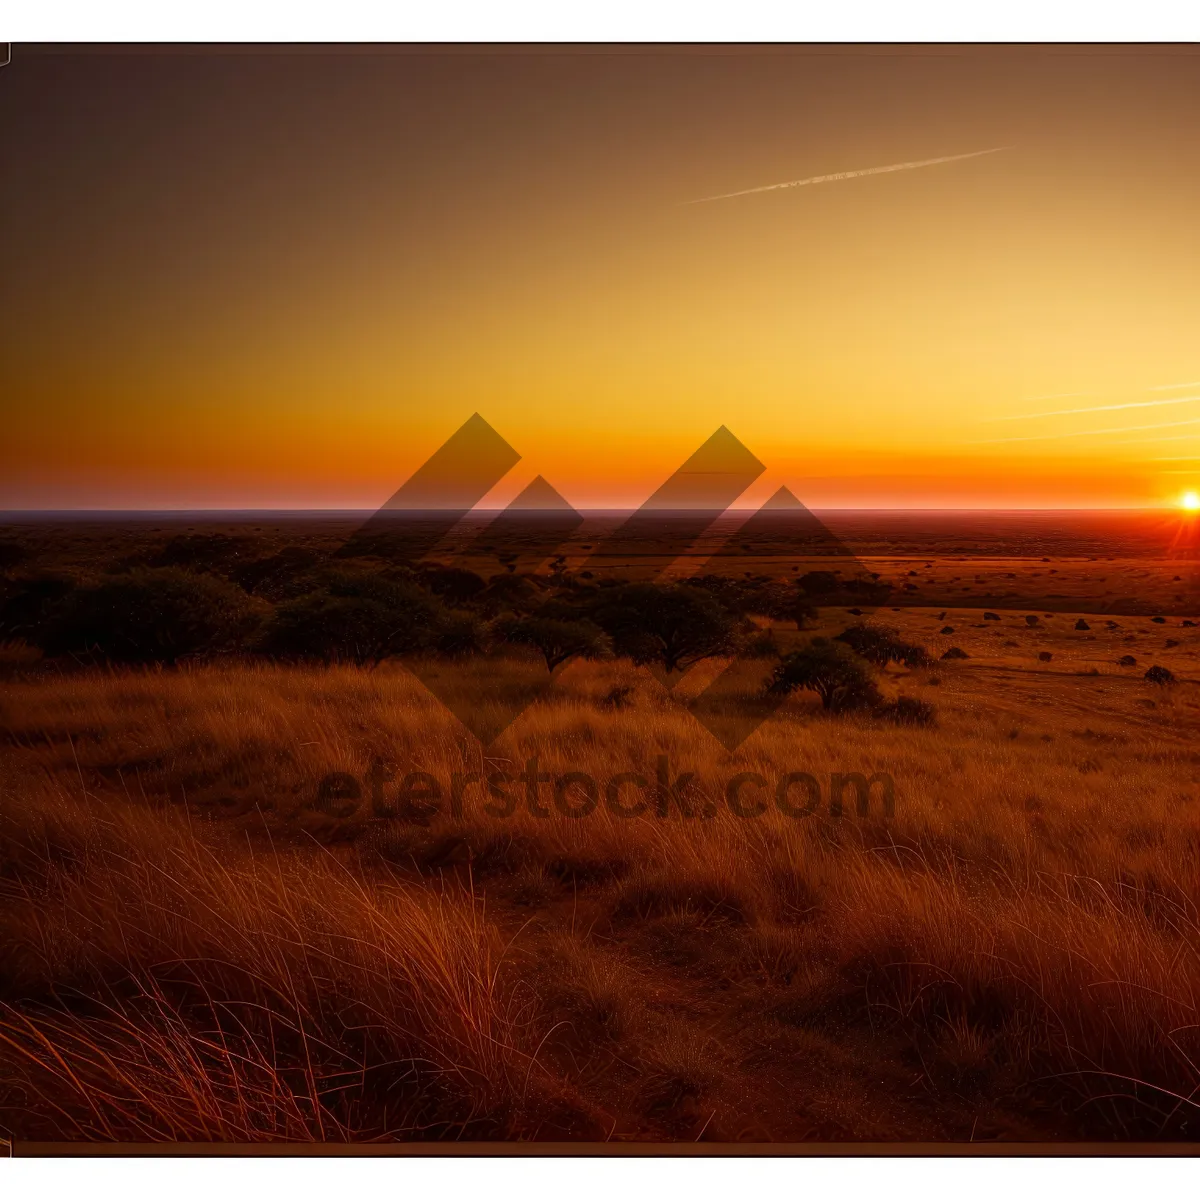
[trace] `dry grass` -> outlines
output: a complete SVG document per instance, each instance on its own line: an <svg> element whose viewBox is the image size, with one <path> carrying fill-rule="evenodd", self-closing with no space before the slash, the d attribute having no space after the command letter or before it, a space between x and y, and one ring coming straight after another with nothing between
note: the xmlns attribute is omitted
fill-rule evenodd
<svg viewBox="0 0 1200 1200"><path fill-rule="evenodd" d="M937 701L940 725L932 731L818 717L798 700L730 756L649 677L618 666L574 666L485 752L403 669L309 671L239 666L158 673L92 673L11 685L3 701L3 1074L8 1125L22 1137L249 1140L414 1137L757 1138L1194 1137L1200 1093L1200 955L1195 698L1190 684L1167 697L1136 680L1045 675L1012 683L975 659L900 678L892 686ZM376 758L399 774L515 771L536 754L542 771L651 775L665 754L673 776L690 770L715 816L618 819L601 806L587 818L484 815L479 790L467 792L466 812L375 821L367 801L343 818L314 810L319 779L338 770L363 778ZM813 817L739 819L725 807L722 785L734 773L888 771L897 783L896 815L829 816L827 794ZM635 689L614 707L613 688Z"/></svg>

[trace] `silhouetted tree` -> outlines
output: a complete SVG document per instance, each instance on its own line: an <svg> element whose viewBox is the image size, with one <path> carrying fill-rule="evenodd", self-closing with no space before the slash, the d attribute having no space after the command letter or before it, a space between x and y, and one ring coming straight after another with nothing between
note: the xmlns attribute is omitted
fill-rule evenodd
<svg viewBox="0 0 1200 1200"><path fill-rule="evenodd" d="M704 659L734 652L739 621L736 616L705 591L690 585L624 584L600 594L589 615L611 638L615 652L640 664L659 663L669 672L682 670Z"/></svg>
<svg viewBox="0 0 1200 1200"><path fill-rule="evenodd" d="M847 645L857 654L880 667L886 666L891 661L914 667L927 664L931 659L924 647L904 641L899 634L899 630L889 626L858 624L845 630L834 639Z"/></svg>
<svg viewBox="0 0 1200 1200"><path fill-rule="evenodd" d="M232 649L254 632L261 620L261 611L242 589L218 577L190 573L177 568L138 569L68 593L41 627L36 640L47 654L92 653L113 661L174 663L184 655Z"/></svg>
<svg viewBox="0 0 1200 1200"><path fill-rule="evenodd" d="M562 620L539 616L501 618L496 624L495 631L500 640L512 644L529 646L537 650L544 658L548 669L552 672L573 657L597 658L610 651L611 645L603 630L589 620Z"/></svg>
<svg viewBox="0 0 1200 1200"><path fill-rule="evenodd" d="M261 642L262 651L276 656L352 662L373 665L396 655L421 653L438 649L438 638L452 630L441 602L411 582L390 580L376 575L347 575L333 575L322 588L280 605Z"/></svg>
<svg viewBox="0 0 1200 1200"><path fill-rule="evenodd" d="M785 695L799 689L814 691L821 700L823 708L832 712L842 712L875 706L881 703L881 697L866 665L844 644L825 638L814 638L807 647L784 656L776 670L768 687L770 694Z"/></svg>

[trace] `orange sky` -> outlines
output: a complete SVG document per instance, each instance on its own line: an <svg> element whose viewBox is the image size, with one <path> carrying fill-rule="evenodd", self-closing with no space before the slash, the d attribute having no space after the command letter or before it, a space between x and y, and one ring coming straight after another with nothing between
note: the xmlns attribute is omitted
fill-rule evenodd
<svg viewBox="0 0 1200 1200"><path fill-rule="evenodd" d="M768 465L747 503L786 483L813 507L1159 505L1200 484L1200 56L1191 48L435 52L41 52L18 46L0 77L0 507L375 507L475 410L524 456L491 499L501 503L540 472L578 507L637 504L721 423ZM801 178L1002 147L1002 152L937 165L689 205L689 200Z"/></svg>

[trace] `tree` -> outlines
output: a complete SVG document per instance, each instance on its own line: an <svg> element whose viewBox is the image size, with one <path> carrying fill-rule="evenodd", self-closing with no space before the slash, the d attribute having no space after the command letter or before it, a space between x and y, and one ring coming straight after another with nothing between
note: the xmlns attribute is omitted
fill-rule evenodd
<svg viewBox="0 0 1200 1200"><path fill-rule="evenodd" d="M930 657L924 647L901 640L898 629L889 626L858 624L845 630L834 639L847 645L859 656L880 667L884 667L890 662L897 662L909 667L914 667L928 664Z"/></svg>
<svg viewBox="0 0 1200 1200"><path fill-rule="evenodd" d="M646 583L621 585L601 593L588 616L611 638L615 652L640 664L659 663L669 672L681 671L703 659L735 652L739 622L737 617L705 591L690 585L659 585Z"/></svg>
<svg viewBox="0 0 1200 1200"><path fill-rule="evenodd" d="M786 695L798 689L813 691L820 697L824 709L831 712L842 712L881 704L881 697L866 665L844 644L825 638L814 638L808 646L784 656L776 670L768 687L769 694Z"/></svg>
<svg viewBox="0 0 1200 1200"><path fill-rule="evenodd" d="M184 655L233 649L260 625L260 610L241 588L215 576L195 574L175 568L136 570L69 593L44 624L37 640L47 654L94 653L113 661L174 663Z"/></svg>
<svg viewBox="0 0 1200 1200"><path fill-rule="evenodd" d="M333 575L323 587L279 606L260 646L264 652L279 656L375 665L389 657L426 652L438 648L439 638L456 630L459 635L451 640L462 644L461 631L436 599L411 582L389 580L376 575ZM456 614L459 624L463 614Z"/></svg>
<svg viewBox="0 0 1200 1200"><path fill-rule="evenodd" d="M509 643L529 646L537 650L544 658L548 669L552 672L573 657L598 658L610 650L609 640L601 628L589 620L562 620L539 616L501 618L496 624L495 630L500 639Z"/></svg>

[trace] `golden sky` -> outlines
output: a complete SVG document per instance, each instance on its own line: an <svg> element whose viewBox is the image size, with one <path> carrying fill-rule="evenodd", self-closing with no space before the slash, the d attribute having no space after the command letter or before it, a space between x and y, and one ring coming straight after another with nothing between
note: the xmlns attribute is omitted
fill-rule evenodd
<svg viewBox="0 0 1200 1200"><path fill-rule="evenodd" d="M1200 481L1200 52L1190 48L542 50L52 52L17 46L0 79L0 508L375 507L476 410L523 456L489 500L500 504L540 473L577 507L637 504L722 423L768 467L744 501L762 500L784 482L811 507L1162 505ZM687 202L788 181L997 149L938 164L693 203Z"/></svg>

